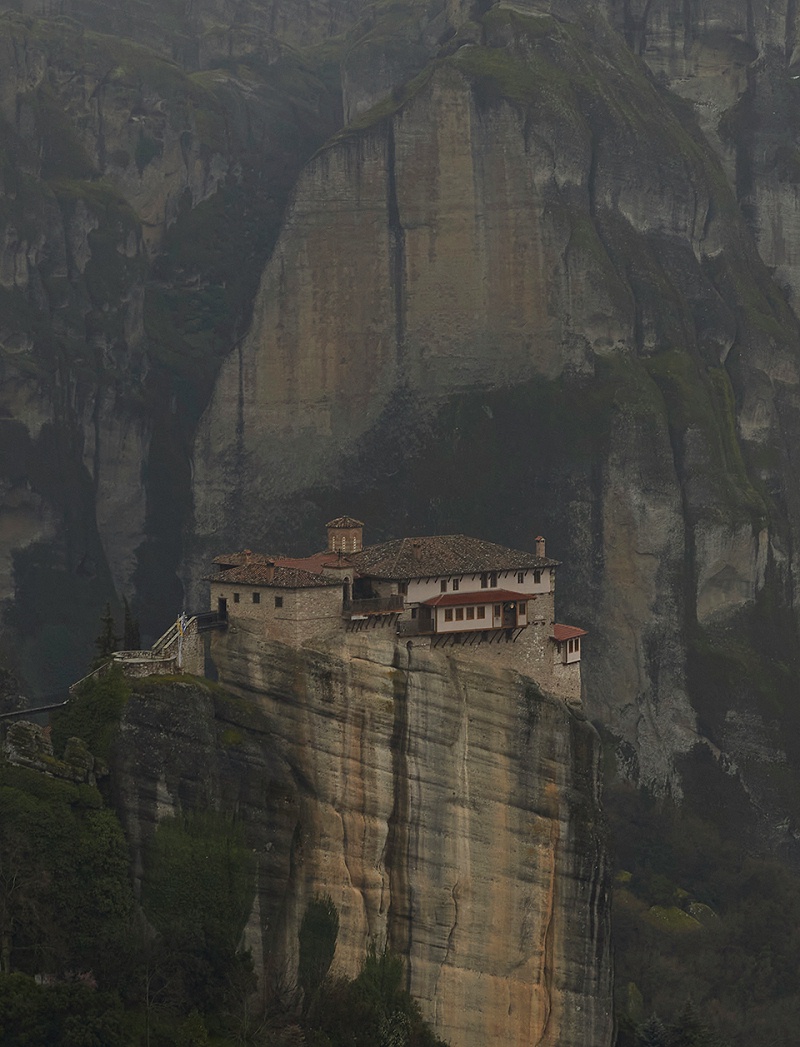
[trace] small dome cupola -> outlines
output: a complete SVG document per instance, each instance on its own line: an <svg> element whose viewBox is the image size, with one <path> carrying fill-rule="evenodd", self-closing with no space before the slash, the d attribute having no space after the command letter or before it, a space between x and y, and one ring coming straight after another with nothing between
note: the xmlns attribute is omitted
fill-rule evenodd
<svg viewBox="0 0 800 1047"><path fill-rule="evenodd" d="M326 524L328 540L328 551L335 552L349 553L361 551L362 547L363 522L348 516L344 516L331 520Z"/></svg>

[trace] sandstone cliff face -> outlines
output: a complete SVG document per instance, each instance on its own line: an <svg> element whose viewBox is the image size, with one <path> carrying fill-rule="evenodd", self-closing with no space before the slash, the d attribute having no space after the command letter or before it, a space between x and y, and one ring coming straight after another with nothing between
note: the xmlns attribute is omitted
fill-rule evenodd
<svg viewBox="0 0 800 1047"><path fill-rule="evenodd" d="M387 943L406 958L409 988L440 1035L457 1047L478 1047L487 1043L602 1046L611 1042L607 869L599 807L597 738L588 724L557 701L542 697L516 675L385 642L362 640L328 650L293 650L233 628L213 642L213 652L223 681L239 698L189 684L152 685L133 696L126 710L113 768L123 815L137 854L158 817L203 805L236 812L258 859L258 886L246 938L260 967L271 956L267 978L295 969L298 928L307 904L320 894L330 894L342 917L334 968L354 975L370 942Z"/></svg>
<svg viewBox="0 0 800 1047"><path fill-rule="evenodd" d="M798 333L795 321L770 283L716 158L600 17L580 27L494 10L484 19L482 45L463 43L371 124L339 136L305 170L260 289L248 339L223 366L196 443L194 485L196 552L189 574L195 578L220 541L265 544L326 489L340 485L368 507L370 484L397 485L401 505L410 495L397 476L395 441L406 446L405 474L419 531L436 515L435 502L466 497L466 477L481 411L489 412L492 446L506 454L531 485L512 496L530 522L506 525L508 537L526 544L544 514L563 536L558 552L585 583L565 599L598 639L588 646L590 710L632 746L643 778L680 788L671 771L673 756L697 743L698 733L687 691L687 628L712 626L754 605L770 560L780 589L792 574L784 509L767 504L792 453L780 434L795 412ZM592 445L564 454L560 448L575 420L553 408L564 388L572 388ZM541 400L514 434L507 425L515 395L506 389L528 389ZM456 399L482 390L460 414L453 437L442 420ZM582 475L597 508L575 513L577 476ZM742 443L770 465L748 472ZM751 282L746 301L739 296L743 271ZM580 399L590 387L602 403Z"/></svg>

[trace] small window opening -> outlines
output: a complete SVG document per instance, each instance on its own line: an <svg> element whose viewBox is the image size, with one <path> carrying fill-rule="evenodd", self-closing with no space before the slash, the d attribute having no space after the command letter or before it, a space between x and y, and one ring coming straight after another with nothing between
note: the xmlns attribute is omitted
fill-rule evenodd
<svg viewBox="0 0 800 1047"><path fill-rule="evenodd" d="M274 596L274 604L275 608L283 608L283 596Z"/></svg>
<svg viewBox="0 0 800 1047"><path fill-rule="evenodd" d="M260 592L254 591L252 594L252 604L260 604Z"/></svg>

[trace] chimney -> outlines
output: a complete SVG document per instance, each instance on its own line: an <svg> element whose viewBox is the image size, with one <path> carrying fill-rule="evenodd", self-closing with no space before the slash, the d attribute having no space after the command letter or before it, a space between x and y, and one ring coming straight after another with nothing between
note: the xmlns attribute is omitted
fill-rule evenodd
<svg viewBox="0 0 800 1047"><path fill-rule="evenodd" d="M249 548L244 550L245 559L245 563L248 564L251 562L252 552Z"/></svg>
<svg viewBox="0 0 800 1047"><path fill-rule="evenodd" d="M414 541L412 544L412 553L413 559L417 562L421 560L422 556L422 552L421 543L418 541Z"/></svg>
<svg viewBox="0 0 800 1047"><path fill-rule="evenodd" d="M275 564L274 560L268 560L265 566L266 580L268 584L272 583L274 579Z"/></svg>
<svg viewBox="0 0 800 1047"><path fill-rule="evenodd" d="M546 555L545 550L545 539L541 536L537 536L535 540L535 553L537 557L545 558Z"/></svg>

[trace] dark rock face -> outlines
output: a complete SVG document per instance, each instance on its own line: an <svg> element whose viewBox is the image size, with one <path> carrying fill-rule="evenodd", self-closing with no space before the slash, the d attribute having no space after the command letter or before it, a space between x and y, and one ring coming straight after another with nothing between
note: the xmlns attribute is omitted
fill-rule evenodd
<svg viewBox="0 0 800 1047"><path fill-rule="evenodd" d="M253 909L244 935L261 977L291 982L296 967L299 929L306 907L315 897L330 895L341 916L334 971L354 975L370 942L386 943L406 959L409 988L438 1032L456 1047L477 1047L495 1038L510 1044L610 1045L612 1034L607 861L599 803L599 747L595 731L558 701L545 698L511 673L441 656L364 638L329 650L294 650L234 628L213 643L220 676L232 693L199 684L137 684L125 712L110 768L118 805L140 875L148 874L141 857L159 818L210 808L237 819L257 862Z"/></svg>
<svg viewBox="0 0 800 1047"><path fill-rule="evenodd" d="M22 666L33 692L49 693L82 674L100 607L124 593L133 603L147 635L156 636L183 599L176 573L183 515L188 504L190 434L210 388L217 362L241 330L291 184L302 162L334 128L336 103L311 59L283 56L267 11L260 31L275 47L225 44L226 62L242 55L242 67L219 69L220 53L173 62L190 32L163 34L160 6L77 5L61 12L76 21L5 11L0 19L3 214L0 254L0 351L2 355L0 483L3 493L0 539L0 596L8 605L7 623L21 639ZM199 35L206 30L214 11L197 12Z"/></svg>

